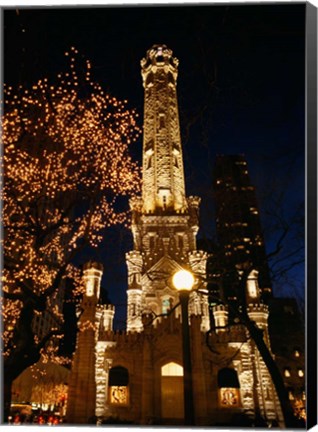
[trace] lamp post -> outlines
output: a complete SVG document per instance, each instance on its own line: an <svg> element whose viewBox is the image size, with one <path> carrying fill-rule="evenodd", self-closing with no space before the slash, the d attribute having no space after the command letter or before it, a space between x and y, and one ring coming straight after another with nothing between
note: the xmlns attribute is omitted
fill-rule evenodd
<svg viewBox="0 0 318 432"><path fill-rule="evenodd" d="M179 292L179 296L181 305L182 317L182 340L183 362L184 378L183 376L184 390L184 417L185 425L194 425L194 416L193 397L192 378L191 355L190 346L189 323L188 308L189 296L194 283L193 274L185 270L180 270L173 275L172 283Z"/></svg>

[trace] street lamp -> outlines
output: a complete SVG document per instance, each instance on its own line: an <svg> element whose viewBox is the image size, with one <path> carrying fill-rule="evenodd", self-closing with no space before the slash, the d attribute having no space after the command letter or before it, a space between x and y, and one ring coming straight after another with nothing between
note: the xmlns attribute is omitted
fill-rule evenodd
<svg viewBox="0 0 318 432"><path fill-rule="evenodd" d="M184 385L184 415L185 425L194 425L193 389L192 386L192 376L191 357L190 344L188 308L189 298L190 293L194 284L194 276L188 271L184 270L180 270L173 275L172 282L174 286L179 292L182 315L182 341L183 359L184 379L183 377Z"/></svg>

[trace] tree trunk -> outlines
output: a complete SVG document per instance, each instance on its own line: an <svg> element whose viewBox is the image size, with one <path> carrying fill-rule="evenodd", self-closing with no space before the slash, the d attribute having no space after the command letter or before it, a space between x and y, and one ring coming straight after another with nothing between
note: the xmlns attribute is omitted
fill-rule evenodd
<svg viewBox="0 0 318 432"><path fill-rule="evenodd" d="M284 418L286 428L304 427L304 425L301 426L300 423L295 416L288 397L288 393L286 389L280 372L263 338L263 333L249 317L245 313L244 322L246 326L259 351L270 374L278 396L282 410Z"/></svg>
<svg viewBox="0 0 318 432"><path fill-rule="evenodd" d="M4 373L3 380L3 402L2 413L1 418L2 416L1 422L6 423L8 423L8 418L10 414L11 403L12 391L12 385L13 381L12 377L8 374Z"/></svg>
<svg viewBox="0 0 318 432"><path fill-rule="evenodd" d="M265 342L263 336L263 332L249 316L246 307L247 303L246 288L248 276L253 269L254 268L250 266L245 268L243 274L241 274L239 289L243 300L241 312L237 313L236 315L246 327L255 343L258 350L268 370L275 388L281 407L286 428L304 427L295 416L288 395L284 382L278 367L269 348Z"/></svg>

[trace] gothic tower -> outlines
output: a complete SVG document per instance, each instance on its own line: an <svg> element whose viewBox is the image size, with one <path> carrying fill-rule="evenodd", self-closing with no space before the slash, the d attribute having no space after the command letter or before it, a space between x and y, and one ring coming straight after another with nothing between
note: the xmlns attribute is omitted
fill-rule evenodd
<svg viewBox="0 0 318 432"><path fill-rule="evenodd" d="M141 71L144 89L143 181L142 198L130 202L133 214L132 227L135 248L126 255L128 270L128 300L127 325L128 331L139 331L143 330L142 314L151 312L157 314L166 313L169 308L178 302L178 296L171 283L171 276L181 268L188 268L195 274L197 282L196 288L203 292L206 288L201 276L205 276L206 254L196 250L196 234L198 230L198 209L200 201L198 197L186 198L181 140L178 114L177 91L178 60L172 56L172 51L164 45L154 45L141 62ZM202 316L202 330L209 328L207 296L193 292L189 307L189 313Z"/></svg>

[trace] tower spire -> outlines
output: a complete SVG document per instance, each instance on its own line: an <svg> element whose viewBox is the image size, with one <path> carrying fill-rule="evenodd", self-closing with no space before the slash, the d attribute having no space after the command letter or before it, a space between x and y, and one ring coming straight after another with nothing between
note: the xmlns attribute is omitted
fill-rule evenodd
<svg viewBox="0 0 318 432"><path fill-rule="evenodd" d="M153 213L157 211L181 211L186 207L183 163L178 112L176 85L178 70L178 59L172 56L172 51L164 45L155 45L147 52L146 57L141 60L141 72L145 91L144 102L143 168L143 189L142 193L143 203L143 213Z"/></svg>

